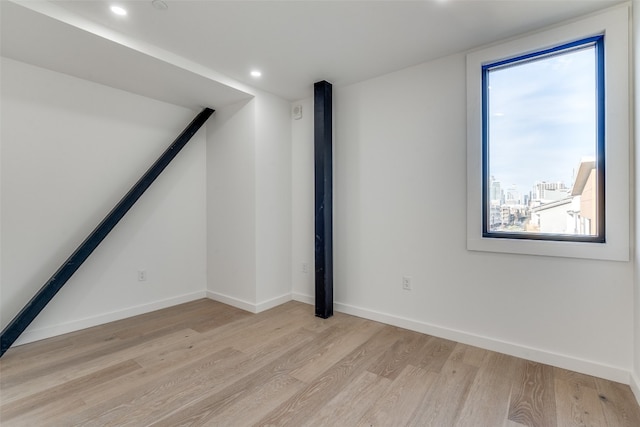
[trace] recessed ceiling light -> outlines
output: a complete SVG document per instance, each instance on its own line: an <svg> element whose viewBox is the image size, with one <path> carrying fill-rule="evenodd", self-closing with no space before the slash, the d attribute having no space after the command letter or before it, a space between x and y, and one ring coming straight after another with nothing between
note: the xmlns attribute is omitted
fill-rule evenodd
<svg viewBox="0 0 640 427"><path fill-rule="evenodd" d="M251 76L255 78L261 77L262 74L261 71L257 70L252 70L250 73Z"/></svg>
<svg viewBox="0 0 640 427"><path fill-rule="evenodd" d="M127 15L127 11L123 8L119 6L115 6L115 5L110 8L113 13L120 16L124 16Z"/></svg>

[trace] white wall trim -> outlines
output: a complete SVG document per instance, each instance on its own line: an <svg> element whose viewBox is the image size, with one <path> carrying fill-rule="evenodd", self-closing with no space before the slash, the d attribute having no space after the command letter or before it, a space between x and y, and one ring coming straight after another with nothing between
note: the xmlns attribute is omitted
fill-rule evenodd
<svg viewBox="0 0 640 427"><path fill-rule="evenodd" d="M127 308L56 325L32 330L27 329L16 341L14 345L20 345L73 332L107 323L166 308L206 297L205 291L199 291L166 299Z"/></svg>
<svg viewBox="0 0 640 427"><path fill-rule="evenodd" d="M630 375L630 387L639 405L640 405L640 379L636 376L635 372Z"/></svg>
<svg viewBox="0 0 640 427"><path fill-rule="evenodd" d="M414 320L337 302L333 304L336 311L361 317L435 336L517 357L562 368L622 383L628 384L630 380L630 372L624 369L570 356L560 354L495 339Z"/></svg>
<svg viewBox="0 0 640 427"><path fill-rule="evenodd" d="M207 298L244 310L253 313L259 313L292 300L292 295L288 293L282 295L256 304L234 297L211 291L207 291Z"/></svg>
<svg viewBox="0 0 640 427"><path fill-rule="evenodd" d="M237 298L216 292L206 290L207 298L241 309L252 313L256 313L256 304Z"/></svg>
<svg viewBox="0 0 640 427"><path fill-rule="evenodd" d="M312 305L316 304L315 303L315 299L313 296L300 293L296 292L292 292L292 299L296 301L301 302Z"/></svg>
<svg viewBox="0 0 640 427"><path fill-rule="evenodd" d="M340 303L335 303L334 307L337 311L373 320L419 332L494 351L582 373L623 383L629 383L630 373L624 369L570 356L560 354L495 339L466 332L443 327L410 319Z"/></svg>
<svg viewBox="0 0 640 427"><path fill-rule="evenodd" d="M283 304L292 300L292 296L291 293L287 293L278 297L272 298L257 304L256 307L256 313L259 313Z"/></svg>
<svg viewBox="0 0 640 427"><path fill-rule="evenodd" d="M333 307L336 311L434 336L533 361L550 365L594 376L626 384L630 384L637 398L640 396L640 382L636 379L632 379L629 371L619 367L611 366L596 362L521 345L431 324L347 304L335 302ZM293 293L293 300L313 304L313 297L308 295Z"/></svg>

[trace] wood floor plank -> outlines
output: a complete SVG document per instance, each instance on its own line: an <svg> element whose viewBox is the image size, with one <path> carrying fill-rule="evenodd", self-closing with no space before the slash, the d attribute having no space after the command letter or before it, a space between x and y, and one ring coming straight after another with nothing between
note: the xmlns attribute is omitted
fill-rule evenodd
<svg viewBox="0 0 640 427"><path fill-rule="evenodd" d="M487 355L478 367L478 371L459 416L456 421L456 425L473 427L477 426L477 420L482 420L489 425L499 426L508 418L510 397L513 380L517 367L522 361L513 357L497 353L492 353ZM468 360L465 356L462 360Z"/></svg>
<svg viewBox="0 0 640 427"><path fill-rule="evenodd" d="M376 333L384 326L375 322L359 322L354 324L347 330L335 329L335 334L322 340L324 345L317 347L317 353L310 358L306 364L292 371L291 375L300 380L309 383L329 369L336 363L372 337Z"/></svg>
<svg viewBox="0 0 640 427"><path fill-rule="evenodd" d="M572 386L588 387L596 391L596 378L592 376L556 367L553 367L554 378L557 380L561 380L567 383Z"/></svg>
<svg viewBox="0 0 640 427"><path fill-rule="evenodd" d="M393 380L377 375L368 371L364 371L331 400L319 410L311 420L307 421L304 425L308 427L314 427L344 425L355 426L368 410L375 405L375 402L379 395L385 394Z"/></svg>
<svg viewBox="0 0 640 427"><path fill-rule="evenodd" d="M145 367L152 369L159 365L165 365L169 362L179 364L186 359L193 358L210 351L214 348L239 347L236 343L240 338L255 341L259 341L261 345L265 345L269 342L262 339L261 330L268 325L271 319L278 316L286 317L274 310L269 316L265 315L257 319L251 317L239 319L232 323L220 326L212 330L203 332L188 339L177 341L157 352L150 352L137 358L136 361ZM294 324L286 330L290 332L300 328L300 325Z"/></svg>
<svg viewBox="0 0 640 427"><path fill-rule="evenodd" d="M149 369L156 370L169 365L179 365L191 359L197 358L220 348L233 347L244 347L240 345L236 345L238 341L250 341L254 347L252 351L258 356L262 354L267 354L273 347L273 337L269 340L261 332L263 328L274 327L270 323L274 321L279 322L283 333L277 338L281 341L283 336L290 336L291 340L304 339L312 332L306 330L306 326L313 326L314 320L308 321L309 316L303 317L299 322L291 322L289 316L304 316L301 305L289 305L288 311L278 307L263 313L259 316L239 319L231 324L227 324L206 332L187 340L182 340L166 347L158 352L151 352L136 358L136 362ZM279 318L289 321L275 320Z"/></svg>
<svg viewBox="0 0 640 427"><path fill-rule="evenodd" d="M242 394L242 397L202 425L220 424L224 424L231 420L239 426L249 426L254 425L267 413L274 409L304 388L307 385L287 374L280 374L267 381L259 384L248 392Z"/></svg>
<svg viewBox="0 0 640 427"><path fill-rule="evenodd" d="M424 369L439 373L451 355L456 345L456 342L434 337L429 337L428 341L420 351L420 359L417 366Z"/></svg>
<svg viewBox="0 0 640 427"><path fill-rule="evenodd" d="M108 346L112 340L116 339L119 331L130 328L134 325L146 323L148 331L156 331L157 327L156 322L166 319L171 319L176 315L184 316L185 312L192 313L204 306L222 306L224 305L207 299L201 299L164 309L100 325L82 330L19 346L11 347L0 360L0 366L8 369L13 373L18 373L22 371L32 369L34 365L41 367L51 363L57 363L61 359L67 359L70 353L84 351L89 348Z"/></svg>
<svg viewBox="0 0 640 427"><path fill-rule="evenodd" d="M24 415L48 405L54 404L59 405L70 393L76 394L85 392L87 388L94 387L95 385L132 372L142 368L132 360L127 361L114 365L108 367L79 378L66 382L54 387L38 392L32 394L27 397L11 402L3 402L1 411L3 420L8 421L20 415ZM74 401L81 399L73 397Z"/></svg>
<svg viewBox="0 0 640 427"><path fill-rule="evenodd" d="M489 356L490 352L486 350L480 348L466 345L465 352L463 359L463 362L467 364L472 366L481 367L486 358Z"/></svg>
<svg viewBox="0 0 640 427"><path fill-rule="evenodd" d="M161 422L171 425L195 422L197 423L206 422L221 415L230 410L243 395L249 393L253 394L251 390L261 387L261 384L276 380L283 375L287 375L306 365L313 364L320 349L332 341L333 337L344 333L340 328L331 327L315 335L313 341L307 342L297 346L271 363L253 371L250 375L242 375L238 381L231 383L212 395L202 395L186 407L179 409ZM291 337L286 339L290 341Z"/></svg>
<svg viewBox="0 0 640 427"><path fill-rule="evenodd" d="M142 340L134 345L133 341L125 345L120 343L107 350L103 348L100 352L91 351L89 355L85 354L69 356L69 360L62 360L53 367L45 370L41 368L34 368L32 372L23 372L18 375L3 375L0 381L3 393L3 401L10 402L23 397L55 387L67 382L93 374L95 371L111 365L116 365L138 356L147 352L157 352L171 342L196 334L193 330L181 330L156 336L154 340Z"/></svg>
<svg viewBox="0 0 640 427"><path fill-rule="evenodd" d="M262 349L260 353L246 354L232 348L220 350L221 357L206 356L194 364L186 364L157 380L146 382L131 390L128 395L119 395L106 402L96 405L97 413L88 413L84 415L88 418L108 421L114 418L115 407L118 412L117 419L118 423L133 420L149 422L164 417L176 408L183 408L197 403L207 396L226 388L237 377L243 378L263 369L267 365L288 353L304 347L311 341L312 335L301 330L299 332L272 342L270 346ZM297 343L293 349L284 344L290 341ZM162 406L156 403L163 402Z"/></svg>
<svg viewBox="0 0 640 427"><path fill-rule="evenodd" d="M343 358L295 396L285 402L258 422L258 425L300 425L306 421L309 414L314 414L331 399L354 378L369 367L382 352L396 341L397 328L389 326L384 326L373 337Z"/></svg>
<svg viewBox="0 0 640 427"><path fill-rule="evenodd" d="M629 386L597 378L595 380L598 397L601 403L608 425L624 427L640 426L640 407L635 402L633 394Z"/></svg>
<svg viewBox="0 0 640 427"><path fill-rule="evenodd" d="M501 425L504 427L523 427L524 425L508 419L506 419L504 423L504 424Z"/></svg>
<svg viewBox="0 0 640 427"><path fill-rule="evenodd" d="M125 391L99 402L92 402L91 406L86 409L61 420L66 425L85 425L91 423L98 425L141 425L158 417L158 413L164 411L170 411L172 406L182 405L196 396L198 392L228 379L230 370L236 365L241 356L241 352L228 348L208 356L160 378L131 386Z"/></svg>
<svg viewBox="0 0 640 427"><path fill-rule="evenodd" d="M252 352L271 340L279 338L286 335L292 331L305 326L305 323L293 323L289 316L281 315L283 316L272 317L266 321L260 323L259 327L254 328L250 327L245 329L240 335L233 338L233 347L244 352ZM293 312L289 314L298 317L303 313L303 307L299 307Z"/></svg>
<svg viewBox="0 0 640 427"><path fill-rule="evenodd" d="M225 306L218 303L212 306L203 306L204 300L199 300L198 304L188 303L186 308L191 310L192 317L186 318L173 308L166 310L168 314L159 318L155 315L142 315L134 321L126 319L112 323L113 327L109 330L102 326L86 329L85 334L94 334L94 340L90 342L77 338L73 339L68 347L56 352L48 351L34 355L34 350L20 351L24 347L31 350L31 346L21 346L16 349L17 354L7 352L8 357L3 357L0 363L8 367L16 360L20 361L16 367L11 369L11 373L19 375L22 381L25 379L24 371L28 369L31 376L39 376L41 372L58 370L66 365L73 366L102 354L114 353L123 348L127 348L133 341L137 345L145 341L151 341L171 333L189 328L189 323L194 323L193 318L202 319L203 315L208 318ZM57 343L57 337L52 339L55 348ZM10 382L10 377L3 380ZM77 337L76 333L70 335ZM38 348L38 343L33 347Z"/></svg>
<svg viewBox="0 0 640 427"><path fill-rule="evenodd" d="M362 417L357 424L359 426L376 426L399 425L406 425L412 417L418 410L423 401L424 397L430 390L440 375L411 365L407 365L403 370L393 381L386 392L382 395Z"/></svg>
<svg viewBox="0 0 640 427"><path fill-rule="evenodd" d="M206 422L211 419L217 418L232 407L246 394L253 394L252 390L259 388L262 384L276 381L284 375L290 378L290 373L302 366L312 363L320 348L333 337L342 333L338 328L333 327L313 336L313 340L309 342L301 342L296 339L297 345L268 364L263 366L249 368L244 370L244 375L240 375L238 381L231 382L217 389L215 394L203 393L179 410L162 419L162 423L166 423L170 425Z"/></svg>
<svg viewBox="0 0 640 427"><path fill-rule="evenodd" d="M158 379L179 376L184 372L188 374L194 368L192 362L199 358L201 359L222 350L218 347L212 346L199 349L197 358L191 353L191 349L185 349L181 358L171 358L150 368L146 368L116 380L106 387L97 390L84 398L88 404L96 406L110 400L114 403L118 403L123 390L137 389L142 390L152 387ZM225 365L218 367L225 372L220 374L219 381L204 387L201 396L214 393L226 386L228 381L235 380L239 377L251 373L252 366L262 366L258 363L266 363L282 354L281 352L292 349L284 344L286 339L298 343L307 343L313 335L301 329L280 341L273 342L270 347L266 347L259 353L248 355L228 347L222 351L230 351L238 357L227 360ZM198 401L198 396L192 400L187 399L174 409L180 408Z"/></svg>
<svg viewBox="0 0 640 427"><path fill-rule="evenodd" d="M62 426L68 424L59 423L56 421L71 413L87 407L86 403L81 399L66 399L40 407L34 411L22 413L16 417L9 419L5 419L3 414L0 414L0 424L4 427L20 427L43 426Z"/></svg>
<svg viewBox="0 0 640 427"><path fill-rule="evenodd" d="M160 317L150 316L143 321L132 324L123 324L114 332L114 336L123 340L144 338L149 334L156 335L165 331L170 331L182 329L193 329L194 324L213 319L218 319L222 320L226 319L233 313L242 313L241 310L221 304L217 303L212 305L206 305L200 304L190 309L190 317L183 316L179 311L172 311L165 316Z"/></svg>
<svg viewBox="0 0 640 427"><path fill-rule="evenodd" d="M312 306L294 301L256 315L216 302L204 299L11 349L0 359L0 423L2 427L25 426L89 426L196 425L241 427L258 425L289 426L439 426L596 426L609 427L640 426L640 409L629 386L509 356L339 313L328 319L315 318Z"/></svg>
<svg viewBox="0 0 640 427"><path fill-rule="evenodd" d="M376 374L393 380L411 363L416 364L417 357L429 340L429 337L412 331L401 331L398 341L383 354L369 370Z"/></svg>
<svg viewBox="0 0 640 427"><path fill-rule="evenodd" d="M586 387L577 382L570 382L563 379L555 378L556 395L565 396L565 399L557 399L556 407L557 413L557 425L565 427L594 427L607 425L603 409L600 403L596 390L590 387Z"/></svg>
<svg viewBox="0 0 640 427"><path fill-rule="evenodd" d="M522 366L520 374L515 377L520 379L515 383L512 392L508 418L513 421L529 426L552 427L557 426L556 417L554 371L552 367L535 362L527 361Z"/></svg>
<svg viewBox="0 0 640 427"><path fill-rule="evenodd" d="M302 382L284 373L279 373L262 378L259 374L252 377L242 384L253 383L245 388L236 386L212 395L207 395L204 399L200 399L197 404L182 408L151 424L158 426L175 426L186 425L190 426L225 425L232 419L235 425L253 425L267 412L278 406L306 385Z"/></svg>
<svg viewBox="0 0 640 427"><path fill-rule="evenodd" d="M454 426L477 374L478 368L456 361L447 361L442 367L434 384L430 386L421 403L408 424L412 426Z"/></svg>

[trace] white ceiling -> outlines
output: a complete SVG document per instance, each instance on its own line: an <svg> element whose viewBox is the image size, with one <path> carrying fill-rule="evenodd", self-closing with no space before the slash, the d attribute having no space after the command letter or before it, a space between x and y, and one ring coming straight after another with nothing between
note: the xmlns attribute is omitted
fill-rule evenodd
<svg viewBox="0 0 640 427"><path fill-rule="evenodd" d="M138 45L125 38L118 38L111 34L94 34L100 28L88 28L89 31L6 1L0 0L0 44L2 56L148 97L198 110L205 106L217 108L251 97L251 90L204 68L172 56L166 52L143 45Z"/></svg>
<svg viewBox="0 0 640 427"><path fill-rule="evenodd" d="M198 78L210 78L241 92L251 92L246 85L254 86L292 101L311 96L314 81L327 80L338 86L352 83L527 32L616 4L621 0L501 0L343 1L207 1L164 0L170 7L162 12L153 8L150 0L78 1L50 1L37 11L50 15L49 10L56 11L57 19L66 22L85 22L84 28L108 36L120 44L120 36L125 38L129 47L135 45L135 52L128 54L111 52L95 35L85 41L83 56L95 45L95 55L103 59L102 67L125 76L141 65L128 57L153 53L154 61L163 60L196 73ZM70 49L74 49L73 40L80 38L78 28L72 35L69 28L27 21L21 30L53 43L58 39ZM6 37L24 39L20 34L20 22L13 22L13 32L5 34L6 14L3 7L3 55L11 50L13 56L20 56L20 50L35 49L32 45L20 47L19 39L6 41ZM109 12L109 6L116 3L129 10L127 17L119 17ZM252 79L248 73L255 68L262 70L263 77Z"/></svg>

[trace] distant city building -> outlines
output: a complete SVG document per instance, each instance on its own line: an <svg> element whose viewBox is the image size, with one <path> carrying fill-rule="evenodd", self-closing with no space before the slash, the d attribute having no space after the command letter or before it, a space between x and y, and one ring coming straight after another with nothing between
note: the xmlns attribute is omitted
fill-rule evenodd
<svg viewBox="0 0 640 427"><path fill-rule="evenodd" d="M490 199L493 203L494 201L502 204L502 194L501 185L500 181L496 181L493 176L491 176L490 181Z"/></svg>
<svg viewBox="0 0 640 427"><path fill-rule="evenodd" d="M564 183L560 182L549 182L544 181L540 182L535 182L533 189L532 199L535 200L541 201L541 203L547 203L551 201L564 199L569 196L570 189Z"/></svg>
<svg viewBox="0 0 640 427"><path fill-rule="evenodd" d="M505 193L505 199L504 203L508 205L519 205L523 204L522 201L520 193L518 190L516 185L513 185L507 189Z"/></svg>
<svg viewBox="0 0 640 427"><path fill-rule="evenodd" d="M580 163L574 184L571 190L571 195L573 200L572 213L574 234L597 235L597 206L595 158L585 158Z"/></svg>
<svg viewBox="0 0 640 427"><path fill-rule="evenodd" d="M596 190L595 162L594 158L586 158L581 161L574 179L573 185L569 187L562 182L536 181L528 194L521 194L516 185L503 189L500 182L491 175L489 186L489 226L491 230L510 232L529 232L559 234L597 235L597 222L596 213L597 209Z"/></svg>
<svg viewBox="0 0 640 427"><path fill-rule="evenodd" d="M558 200L535 207L531 209L531 218L530 220L531 226L536 228L538 232L544 233L563 234L573 234L568 228L568 213L571 208L571 198L566 198L562 200Z"/></svg>
<svg viewBox="0 0 640 427"><path fill-rule="evenodd" d="M596 209L597 211L596 191L595 158L584 158L580 164L572 188L568 188L563 185L553 186L554 183L536 183L534 191L540 191L540 195L547 198L538 199L542 201L531 209L528 229L543 233L589 235L597 235L597 230ZM552 197L558 197L562 195L565 197L553 200L548 199ZM547 189L546 184L552 184Z"/></svg>

